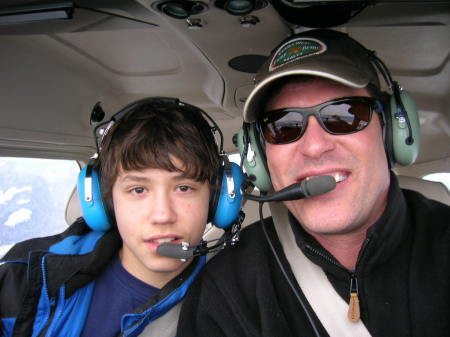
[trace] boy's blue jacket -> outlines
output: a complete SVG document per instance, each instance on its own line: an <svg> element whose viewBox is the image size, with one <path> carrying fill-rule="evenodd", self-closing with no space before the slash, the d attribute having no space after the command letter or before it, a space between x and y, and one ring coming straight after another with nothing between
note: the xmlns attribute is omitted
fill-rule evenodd
<svg viewBox="0 0 450 337"><path fill-rule="evenodd" d="M96 278L117 253L122 244L121 238L116 229L105 232L92 232L81 217L63 233L48 237L32 239L17 244L0 260L0 326L1 336L62 336L66 337L79 336L82 331L91 300ZM149 324L163 315L183 298L190 285L205 263L205 257L195 259L184 271L165 286L142 307L122 317L122 336L137 336Z"/></svg>

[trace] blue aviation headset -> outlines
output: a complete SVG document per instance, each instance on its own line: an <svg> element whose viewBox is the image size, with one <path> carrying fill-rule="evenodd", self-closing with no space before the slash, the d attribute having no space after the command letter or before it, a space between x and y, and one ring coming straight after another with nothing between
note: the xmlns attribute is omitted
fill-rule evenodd
<svg viewBox="0 0 450 337"><path fill-rule="evenodd" d="M79 199L84 219L90 228L94 231L108 231L113 225L114 214L111 206L103 200L101 189L101 178L98 169L99 152L107 150L102 148L102 143L106 135L110 132L114 132L113 126L118 124L123 116L142 105L156 103L163 103L176 109L181 109L188 113L192 113L192 110L196 110L211 123L210 128L213 140L215 132L219 132L220 140L218 154L221 161L220 171L217 177L216 185L221 187L212 189L209 210L208 221L217 227L226 229L236 222L240 216L242 203L241 185L245 179L239 165L229 162L227 155L223 151L223 135L219 127L210 116L200 109L175 98L153 97L140 100L127 106L112 116L110 120L99 125L94 130L94 136L96 140L97 151L86 166L79 173L77 186Z"/></svg>

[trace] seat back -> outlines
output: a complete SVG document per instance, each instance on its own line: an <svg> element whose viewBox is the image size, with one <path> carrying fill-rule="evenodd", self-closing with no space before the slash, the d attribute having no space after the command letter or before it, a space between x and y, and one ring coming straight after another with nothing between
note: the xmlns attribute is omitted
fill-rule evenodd
<svg viewBox="0 0 450 337"><path fill-rule="evenodd" d="M68 201L66 205L65 214L65 219L67 224L70 225L74 222L77 218L82 216L82 212L81 207L78 196L77 187L75 186L70 195Z"/></svg>
<svg viewBox="0 0 450 337"><path fill-rule="evenodd" d="M444 184L440 182L428 181L423 179L407 176L397 175L400 187L404 189L408 189L413 190L419 192L427 197L427 198L439 201L445 204L450 205L450 192Z"/></svg>

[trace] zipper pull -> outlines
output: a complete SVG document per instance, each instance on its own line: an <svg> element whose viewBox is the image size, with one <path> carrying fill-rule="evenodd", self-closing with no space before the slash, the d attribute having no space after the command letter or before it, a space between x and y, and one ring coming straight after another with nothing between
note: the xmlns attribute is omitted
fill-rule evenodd
<svg viewBox="0 0 450 337"><path fill-rule="evenodd" d="M355 274L352 274L351 278L350 291L350 298L349 302L348 319L352 322L358 322L360 319L360 308L358 294L358 288L357 279Z"/></svg>
<svg viewBox="0 0 450 337"><path fill-rule="evenodd" d="M53 297L49 299L49 306L51 307L55 306L56 302L55 298Z"/></svg>

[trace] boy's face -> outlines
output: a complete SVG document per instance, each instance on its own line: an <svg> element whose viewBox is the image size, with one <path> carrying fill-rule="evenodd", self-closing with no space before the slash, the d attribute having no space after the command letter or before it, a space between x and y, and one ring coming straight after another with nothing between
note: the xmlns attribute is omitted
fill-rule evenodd
<svg viewBox="0 0 450 337"><path fill-rule="evenodd" d="M137 278L156 287L161 287L185 268L190 262L181 262L180 260L161 256L155 252L160 243L167 242L178 243L187 242L191 245L197 245L200 241L204 232L207 220L210 195L210 188L208 182L200 182L184 177L181 172L172 172L161 169L148 168L144 170L120 171L112 190L114 208L118 229L123 241L120 257L124 268ZM183 168L182 164L177 158L172 158L176 167Z"/></svg>

